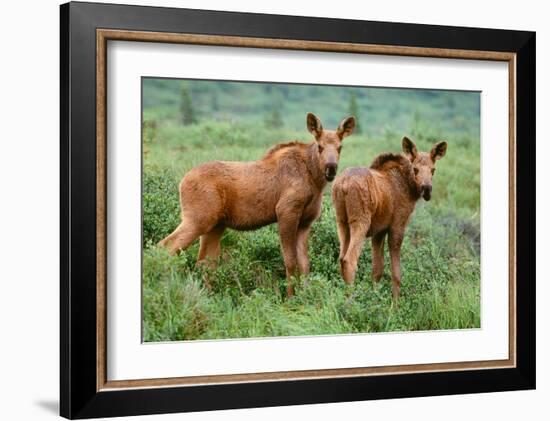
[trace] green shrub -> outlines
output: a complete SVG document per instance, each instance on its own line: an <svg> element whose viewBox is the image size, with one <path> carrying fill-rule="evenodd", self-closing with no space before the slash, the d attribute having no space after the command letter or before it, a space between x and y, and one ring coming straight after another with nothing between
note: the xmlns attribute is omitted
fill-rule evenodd
<svg viewBox="0 0 550 421"><path fill-rule="evenodd" d="M175 229L180 221L180 215L178 191L177 187L178 183L173 173L168 170L155 171L146 169L143 173L142 186L142 240L144 245L150 243L156 243L161 240Z"/></svg>

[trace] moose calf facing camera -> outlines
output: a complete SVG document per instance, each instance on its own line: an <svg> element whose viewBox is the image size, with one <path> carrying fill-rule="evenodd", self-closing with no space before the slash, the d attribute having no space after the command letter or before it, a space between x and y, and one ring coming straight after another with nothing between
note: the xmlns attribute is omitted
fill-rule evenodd
<svg viewBox="0 0 550 421"><path fill-rule="evenodd" d="M402 141L403 155L387 153L377 156L369 168L349 168L335 179L331 196L335 210L340 249L339 259L341 273L345 282L350 284L354 283L358 260L367 237L372 237L372 282L378 282L383 274L384 262L383 248L386 236L388 237L391 265L393 299L396 301L399 295L401 282L400 251L406 227L416 203L421 197L428 202L431 198L432 188L432 180L435 170L436 161L446 155L447 142L439 142L428 152L418 152L414 143L405 136Z"/></svg>
<svg viewBox="0 0 550 421"><path fill-rule="evenodd" d="M311 113L307 113L307 128L316 140L308 144L292 142L275 145L259 161L243 162L213 161L197 166L184 175L179 187L182 221L174 231L159 243L173 253L186 248L200 236L200 247L198 260L213 265L220 254L220 241L225 229L251 230L277 222L286 271L288 296L293 295L292 277L309 273L308 238L312 223L320 216L323 190L336 175L343 139L352 133L355 126L355 117L345 118L336 130L325 130L319 118Z"/></svg>

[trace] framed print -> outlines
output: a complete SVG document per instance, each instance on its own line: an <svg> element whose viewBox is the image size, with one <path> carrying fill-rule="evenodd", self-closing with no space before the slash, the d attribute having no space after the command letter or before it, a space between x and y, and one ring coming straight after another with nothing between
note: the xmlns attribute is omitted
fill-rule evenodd
<svg viewBox="0 0 550 421"><path fill-rule="evenodd" d="M61 415L69 419L528 389L535 388L535 166L535 34L531 32L84 3L61 5Z"/></svg>

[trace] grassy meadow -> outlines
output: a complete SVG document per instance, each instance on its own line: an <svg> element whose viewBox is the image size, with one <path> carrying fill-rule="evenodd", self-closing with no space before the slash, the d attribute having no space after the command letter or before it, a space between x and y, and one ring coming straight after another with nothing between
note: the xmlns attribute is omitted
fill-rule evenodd
<svg viewBox="0 0 550 421"><path fill-rule="evenodd" d="M363 88L155 79L143 79L143 276L142 280L143 336L145 342L185 340L474 328L480 327L480 106L478 93L400 89ZM309 143L312 139L305 126L305 117L308 110L320 117L325 128L334 129L343 118L352 113L358 117L360 132L345 139L338 171L350 166L367 166L380 152L400 152L402 135L410 136L420 150L428 151L437 140L448 140L447 155L437 163L431 202L419 201L407 230L401 254L402 274L401 296L397 307L392 305L389 260L386 241L384 277L379 287L373 288L371 281L371 244L366 241L354 286L345 286L338 270L338 241L330 197L330 185L326 190L321 218L314 223L309 242L311 272L307 284L297 285L295 298L287 299L285 293L285 271L276 224L250 232L227 230L222 240L222 254L217 269L209 270L195 267L199 241L178 256L172 256L155 245L180 223L178 185L183 175L194 166L212 160L257 160L273 144L296 139ZM213 289L206 289L203 281L207 276Z"/></svg>

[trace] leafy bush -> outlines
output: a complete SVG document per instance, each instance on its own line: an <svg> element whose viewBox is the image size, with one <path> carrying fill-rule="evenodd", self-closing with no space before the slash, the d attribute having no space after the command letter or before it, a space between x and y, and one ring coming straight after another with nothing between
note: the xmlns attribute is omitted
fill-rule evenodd
<svg viewBox="0 0 550 421"><path fill-rule="evenodd" d="M179 202L176 179L171 171L167 170L156 171L148 170L143 171L142 187L142 209L143 213L142 220L142 236L143 244L156 243L173 231L180 221L180 215Z"/></svg>

